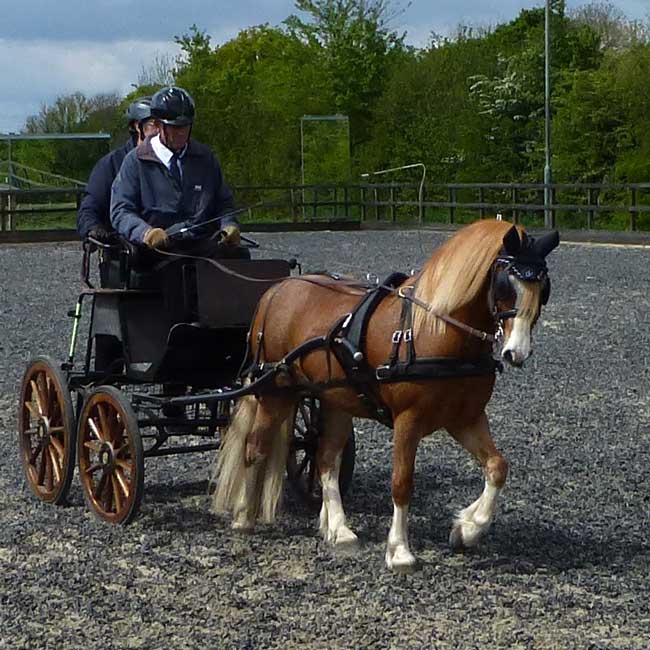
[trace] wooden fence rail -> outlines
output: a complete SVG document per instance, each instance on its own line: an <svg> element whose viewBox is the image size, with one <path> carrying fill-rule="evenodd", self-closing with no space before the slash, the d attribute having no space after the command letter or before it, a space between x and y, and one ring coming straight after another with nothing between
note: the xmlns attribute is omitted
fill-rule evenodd
<svg viewBox="0 0 650 650"><path fill-rule="evenodd" d="M552 223L557 226L589 229L605 227L622 230L650 230L650 183L628 184L552 184L550 194L552 203L544 205L544 185L519 183L476 183L428 184L420 196L418 183L363 183L342 185L306 185L242 186L233 188L239 204L248 208L240 215L242 221L294 222L347 221L378 223L462 223L498 213L510 220L543 227L545 210L549 210ZM21 224L22 217L31 217L30 224L33 229L42 214L75 212L79 205L84 190L78 187L19 190L0 184L0 231L11 231L25 228Z"/></svg>

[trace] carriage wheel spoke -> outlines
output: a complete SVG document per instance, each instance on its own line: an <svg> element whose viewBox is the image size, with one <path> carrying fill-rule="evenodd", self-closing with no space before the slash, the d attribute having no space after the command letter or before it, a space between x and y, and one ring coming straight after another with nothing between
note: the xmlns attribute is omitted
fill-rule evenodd
<svg viewBox="0 0 650 650"><path fill-rule="evenodd" d="M115 506L115 511L118 512L122 509L121 497L120 492L120 487L117 479L114 473L111 475L112 493L113 499Z"/></svg>
<svg viewBox="0 0 650 650"><path fill-rule="evenodd" d="M100 463L95 463L91 465L85 470L86 475L91 475L102 468L104 466Z"/></svg>
<svg viewBox="0 0 650 650"><path fill-rule="evenodd" d="M29 411L32 416L37 420L40 419L41 414L39 412L32 402L25 402L25 406Z"/></svg>
<svg viewBox="0 0 650 650"><path fill-rule="evenodd" d="M102 444L101 441L97 440L89 440L91 441L85 441L83 446L93 451L98 453L101 449Z"/></svg>
<svg viewBox="0 0 650 650"><path fill-rule="evenodd" d="M121 470L125 470L131 474L133 470L133 466L131 462L121 459L116 459L116 464Z"/></svg>
<svg viewBox="0 0 650 650"><path fill-rule="evenodd" d="M65 456L65 452L63 444L56 437L52 436L49 438L51 444L55 449L60 458L62 458Z"/></svg>
<svg viewBox="0 0 650 650"><path fill-rule="evenodd" d="M92 417L88 417L88 424L90 428L95 436L97 440L101 442L105 440L104 435L103 437L102 432L97 426L97 425Z"/></svg>
<svg viewBox="0 0 650 650"><path fill-rule="evenodd" d="M32 389L32 397L36 400L38 412L39 416L45 415L43 408L44 403L42 397L39 392L39 389L35 380L31 378L30 385Z"/></svg>
<svg viewBox="0 0 650 650"><path fill-rule="evenodd" d="M100 436L102 440L110 440L112 436L111 435L111 430L105 410L102 404L96 404L96 410L99 416L100 427L102 436Z"/></svg>
<svg viewBox="0 0 650 650"><path fill-rule="evenodd" d="M41 402L44 410L43 413L47 415L51 414L51 406L50 402L51 398L50 393L47 386L47 382L45 373L39 373L36 378L36 383L39 390L39 394L41 398Z"/></svg>
<svg viewBox="0 0 650 650"><path fill-rule="evenodd" d="M59 462L59 458L56 453L55 449L51 446L47 446L47 451L49 454L52 465L53 474L53 478L57 484L61 482L61 468Z"/></svg>
<svg viewBox="0 0 650 650"><path fill-rule="evenodd" d="M115 472L115 478L119 484L120 488L126 499L128 499L130 495L130 486L124 475L122 469L116 467Z"/></svg>
<svg viewBox="0 0 650 650"><path fill-rule="evenodd" d="M110 476L107 472L104 476L105 476L106 480L104 481L103 492L101 502L102 502L102 506L105 512L111 512L113 503L112 500L112 481L110 480Z"/></svg>

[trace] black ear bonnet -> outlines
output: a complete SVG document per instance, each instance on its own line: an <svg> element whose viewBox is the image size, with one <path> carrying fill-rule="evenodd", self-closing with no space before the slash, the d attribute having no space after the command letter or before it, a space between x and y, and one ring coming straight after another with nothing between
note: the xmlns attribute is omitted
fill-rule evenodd
<svg viewBox="0 0 650 650"><path fill-rule="evenodd" d="M559 233L555 230L536 239L524 233L521 238L515 226L512 226L503 239L503 247L495 261L494 268L494 295L496 300L503 301L514 298L514 288L510 280L510 274L524 282L542 282L541 304L546 305L550 296L551 285L545 258L559 243Z"/></svg>

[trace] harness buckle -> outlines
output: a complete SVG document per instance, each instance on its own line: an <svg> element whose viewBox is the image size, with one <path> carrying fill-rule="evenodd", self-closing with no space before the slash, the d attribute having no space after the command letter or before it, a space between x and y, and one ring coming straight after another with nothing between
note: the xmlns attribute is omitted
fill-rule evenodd
<svg viewBox="0 0 650 650"><path fill-rule="evenodd" d="M395 344L399 343L401 339L402 335L402 330L395 330L393 333L391 340L392 343Z"/></svg>
<svg viewBox="0 0 650 650"><path fill-rule="evenodd" d="M411 342L413 339L412 333L412 329L410 328L404 331L404 342Z"/></svg>

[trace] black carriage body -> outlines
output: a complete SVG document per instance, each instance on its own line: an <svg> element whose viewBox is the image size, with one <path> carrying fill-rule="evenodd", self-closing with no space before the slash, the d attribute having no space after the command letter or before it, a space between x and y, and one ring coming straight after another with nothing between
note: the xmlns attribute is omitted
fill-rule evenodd
<svg viewBox="0 0 650 650"><path fill-rule="evenodd" d="M139 288L92 290L93 310L90 338L96 340L97 336L112 337L120 342L124 361L122 381L126 383L182 383L195 388L216 388L233 382L246 354L246 336L258 299L275 281L290 274L290 264L283 260L219 260L218 266L206 261L175 261L161 269L157 277L147 274L130 274L128 283ZM265 282L247 280L246 277L269 280Z"/></svg>

